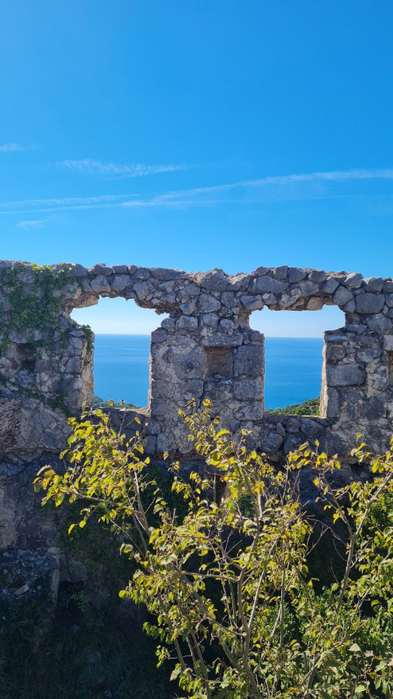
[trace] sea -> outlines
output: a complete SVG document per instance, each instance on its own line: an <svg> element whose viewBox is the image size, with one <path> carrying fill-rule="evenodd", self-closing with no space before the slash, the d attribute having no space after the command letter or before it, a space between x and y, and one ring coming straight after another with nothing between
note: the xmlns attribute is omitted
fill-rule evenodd
<svg viewBox="0 0 393 699"><path fill-rule="evenodd" d="M323 338L287 338L265 337L265 407L269 409L280 408L299 403L319 396L321 391L322 360ZM95 395L104 400L124 401L143 407L147 405L149 378L149 361L150 335L97 334L95 341L94 363Z"/></svg>

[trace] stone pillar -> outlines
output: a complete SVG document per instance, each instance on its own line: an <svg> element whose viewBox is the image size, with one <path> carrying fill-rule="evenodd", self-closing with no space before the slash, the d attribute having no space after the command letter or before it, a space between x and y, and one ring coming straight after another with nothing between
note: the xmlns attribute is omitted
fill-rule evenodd
<svg viewBox="0 0 393 699"><path fill-rule="evenodd" d="M178 411L185 408L188 401L195 398L197 407L201 406L204 399L209 399L213 404L215 413L220 416L222 424L233 432L243 427L251 427L254 422L262 419L264 402L264 336L257 332L233 326L228 332L206 334L196 317L168 319L163 322L163 327L152 333L150 364L150 394L149 399L152 423L159 422L160 432L157 437L158 450L179 450L184 453L192 450L187 440L187 430L179 420Z"/></svg>

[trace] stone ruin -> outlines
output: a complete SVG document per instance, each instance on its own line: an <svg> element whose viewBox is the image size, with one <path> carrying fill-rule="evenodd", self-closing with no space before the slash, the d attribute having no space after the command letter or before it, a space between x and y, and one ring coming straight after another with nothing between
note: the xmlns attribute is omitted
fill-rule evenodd
<svg viewBox="0 0 393 699"><path fill-rule="evenodd" d="M360 432L373 450L380 451L388 447L392 431L393 399L393 280L378 278L363 279L362 274L304 269L284 266L273 268L260 267L248 274L228 275L218 269L204 273L187 273L177 270L120 265L108 267L100 263L89 269L77 264L65 264L44 268L22 262L0 262L0 458L4 461L28 460L41 454L58 453L65 447L68 431L67 416L77 414L84 403L93 404L93 334L70 318L73 309L94 305L102 297L133 299L138 306L169 315L151 335L149 400L147 408L140 411L112 411L114 422L121 420L131 429L135 413L142 419L148 453L155 454L169 451L187 456L192 448L177 413L193 397L199 406L206 397L210 399L224 426L236 434L243 428L252 430L254 446L278 458L306 441L317 441L331 453L347 456ZM264 335L250 328L249 313L267 307L272 310L319 310L325 305L337 305L345 314L345 327L325 333L320 417L264 415Z"/></svg>
<svg viewBox="0 0 393 699"><path fill-rule="evenodd" d="M108 267L100 263L89 269L77 264L65 264L44 268L22 262L0 262L0 550L10 546L35 549L38 545L57 547L55 529L48 512L43 514L31 485L38 467L56 459L69 436L68 416L78 414L83 404L92 404L94 395L93 371L94 337L89 328L77 324L70 316L73 309L94 305L102 297L133 299L138 306L169 314L151 336L149 405L140 411L109 409L115 427L121 425L132 434L138 414L144 433L147 453L157 456L168 450L186 461L192 459L192 447L178 412L193 397L199 407L204 399L209 397L224 426L236 435L244 428L252 431L251 445L277 460L306 441L319 444L331 454L348 456L360 432L372 450L380 452L387 448L392 434L393 398L393 279L363 278L362 274L324 271L283 266L275 268L258 267L253 273L230 276L218 269L204 273L121 265ZM320 417L264 414L264 335L249 328L250 312L263 309L300 311L321 309L325 305L336 305L345 313L345 326L325 333Z"/></svg>

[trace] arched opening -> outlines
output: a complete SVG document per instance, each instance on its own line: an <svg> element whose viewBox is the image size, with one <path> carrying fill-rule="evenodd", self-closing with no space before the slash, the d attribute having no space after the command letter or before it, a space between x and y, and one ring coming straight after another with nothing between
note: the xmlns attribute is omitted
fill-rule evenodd
<svg viewBox="0 0 393 699"><path fill-rule="evenodd" d="M320 401L322 381L324 340L324 331L335 330L343 326L345 322L344 313L336 306L324 306L320 311L278 311L270 310L266 307L261 311L255 311L250 319L250 326L265 335L265 367L264 398L265 412L285 412L289 414L311 414L320 415Z"/></svg>
<svg viewBox="0 0 393 699"><path fill-rule="evenodd" d="M150 335L160 324L161 320L167 316L163 314L159 320L154 310L139 308L133 300L127 301L122 298L100 298L98 304L87 308L74 309L71 316L79 325L88 325L94 333L94 381L95 405L99 405L113 400L116 406L125 408L138 407L146 407L148 403L149 376Z"/></svg>

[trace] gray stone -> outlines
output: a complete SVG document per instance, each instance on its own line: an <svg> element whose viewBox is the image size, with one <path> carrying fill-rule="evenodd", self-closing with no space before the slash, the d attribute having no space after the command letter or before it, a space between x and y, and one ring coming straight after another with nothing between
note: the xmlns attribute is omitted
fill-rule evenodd
<svg viewBox="0 0 393 699"><path fill-rule="evenodd" d="M317 284L320 284L326 280L326 276L327 276L326 272L322 270L316 270L314 269L309 272L308 277L311 281Z"/></svg>
<svg viewBox="0 0 393 699"><path fill-rule="evenodd" d="M230 331L234 330L235 326L234 322L233 321L229 319L224 318L220 320L220 327L227 331L231 332Z"/></svg>
<svg viewBox="0 0 393 699"><path fill-rule="evenodd" d="M272 432L261 441L260 447L263 452L270 454L277 452L280 448L283 443L283 436L277 433Z"/></svg>
<svg viewBox="0 0 393 699"><path fill-rule="evenodd" d="M111 286L106 277L102 275L100 275L94 278L93 278L90 284L92 290L101 293L105 291L109 291L111 290Z"/></svg>
<svg viewBox="0 0 393 699"><path fill-rule="evenodd" d="M222 270L214 270L211 272L209 272L202 276L200 283L201 287L205 289L217 291L223 291L227 288L228 284L228 279Z"/></svg>
<svg viewBox="0 0 393 699"><path fill-rule="evenodd" d="M221 307L221 303L216 299L212 296L203 293L200 297L198 303L199 311L203 313L207 313L213 311L218 311Z"/></svg>
<svg viewBox="0 0 393 699"><path fill-rule="evenodd" d="M288 276L289 282L294 283L300 281L306 277L306 273L301 269L294 267L289 267L288 272Z"/></svg>
<svg viewBox="0 0 393 699"><path fill-rule="evenodd" d="M166 341L168 337L168 335L167 331L163 328L159 328L157 329L151 333L151 342L154 343L161 343Z"/></svg>
<svg viewBox="0 0 393 699"><path fill-rule="evenodd" d="M194 313L196 309L196 307L195 303L191 302L187 302L185 303L184 303L179 306L181 311L183 315L190 315Z"/></svg>
<svg viewBox="0 0 393 699"><path fill-rule="evenodd" d="M341 287L338 287L335 293L334 292L333 300L336 305L343 306L349 301L353 300L353 294L347 289L343 286L339 286Z"/></svg>
<svg viewBox="0 0 393 699"><path fill-rule="evenodd" d="M134 290L139 300L144 301L154 292L154 288L153 284L149 281L142 281L134 284Z"/></svg>
<svg viewBox="0 0 393 699"><path fill-rule="evenodd" d="M330 294L333 294L338 287L339 286L339 282L335 279L331 277L323 284L322 288L322 292Z"/></svg>
<svg viewBox="0 0 393 699"><path fill-rule="evenodd" d="M11 341L0 359L0 449L2 458L9 453L16 461L46 450L56 452L55 440L49 447L48 433L55 432L63 449L69 428L62 410L48 408L62 394L71 414L78 414L84 401L91 403L93 396L92 356L86 352L86 335L69 316L74 307L86 307L98 302L98 296L133 298L139 306L170 313L151 337L151 366L150 407L139 412L147 437L163 435L172 448L185 455L192 447L178 413L193 396L199 405L204 398L211 398L223 424L232 425L234 430L252 429L254 447L260 447L263 440L272 440L270 453L278 456L302 442L318 439L331 454L337 445L344 452L353 447L357 431L362 431L371 448L379 453L388 447L393 409L391 354L393 347L393 279L363 281L361 275L281 266L276 268L260 267L253 273L230 276L217 269L205 273L121 265L110 268L100 264L88 272L81 266L70 266L70 279L52 295L60 302L59 315L53 318L50 343L32 327L22 331L8 327L11 307L9 286L1 286L0 293L2 320L1 336ZM289 418L263 415L263 378L264 368L263 335L250 330L249 313L266 305L272 309L317 310L325 303L336 303L345 313L345 328L326 334L325 364L321 406L324 419L299 416ZM114 429L135 430L133 411L110 409ZM36 281L35 266L15 262L19 280L29 294ZM27 344L40 341L37 356L32 357ZM147 448L152 455L159 447L152 438ZM56 274L65 267L56 264L51 270Z"/></svg>
<svg viewBox="0 0 393 699"><path fill-rule="evenodd" d="M380 313L381 314L376 314L371 316L367 318L367 325L370 330L380 333L388 333L392 331L392 320L385 315Z"/></svg>
<svg viewBox="0 0 393 699"><path fill-rule="evenodd" d="M230 291L232 292L223 292L221 295L221 300L222 304L228 308L238 307L239 303L236 298L235 293L235 292Z"/></svg>
<svg viewBox="0 0 393 699"><path fill-rule="evenodd" d="M199 379L203 374L205 365L204 358L204 354L202 350L198 348L189 352L188 353L176 356L173 361L173 368L177 377L181 379L188 379L195 378Z"/></svg>
<svg viewBox="0 0 393 699"><path fill-rule="evenodd" d="M177 320L176 325L177 329L182 329L193 330L197 328L198 326L198 319L194 317L186 316L182 316Z"/></svg>
<svg viewBox="0 0 393 699"><path fill-rule="evenodd" d="M343 386L360 385L364 383L366 375L363 366L358 364L352 363L354 364L343 364L336 366L330 365L327 366L326 371L327 384L330 386Z"/></svg>
<svg viewBox="0 0 393 699"><path fill-rule="evenodd" d="M118 274L114 279L111 285L113 289L121 291L125 289L131 282L131 277L127 274Z"/></svg>
<svg viewBox="0 0 393 699"><path fill-rule="evenodd" d="M165 435L161 433L157 435L157 450L162 453L163 453L170 450L170 445L169 441Z"/></svg>
<svg viewBox="0 0 393 699"><path fill-rule="evenodd" d="M285 308L294 305L302 295L302 293L299 287L294 287L287 293L282 294L280 302L280 305Z"/></svg>
<svg viewBox="0 0 393 699"><path fill-rule="evenodd" d="M327 418L335 418L339 417L340 411L340 395L337 389L330 387L326 393L325 402L325 409Z"/></svg>
<svg viewBox="0 0 393 699"><path fill-rule="evenodd" d="M141 267L129 267L129 273L135 278L133 279L143 280L147 280L151 276L150 271L149 269Z"/></svg>
<svg viewBox="0 0 393 699"><path fill-rule="evenodd" d="M355 302L354 300L350 300L344 305L343 310L347 313L354 313L355 309Z"/></svg>
<svg viewBox="0 0 393 699"><path fill-rule="evenodd" d="M174 269L156 268L151 268L150 272L156 279L165 281L170 280L176 279L186 274L183 271Z"/></svg>
<svg viewBox="0 0 393 699"><path fill-rule="evenodd" d="M263 348L260 346L248 345L250 346L243 346L238 348L235 354L234 361L234 372L235 376L244 375L253 377L260 376L264 371L264 357Z"/></svg>
<svg viewBox="0 0 393 699"><path fill-rule="evenodd" d="M384 303L384 297L374 293L365 292L357 295L355 300L356 308L357 313L363 314L367 314L378 313L383 309Z"/></svg>
<svg viewBox="0 0 393 699"><path fill-rule="evenodd" d="M301 280L298 284L298 285L302 292L302 295L308 295L310 296L317 293L319 289L318 285L313 282L309 280Z"/></svg>
<svg viewBox="0 0 393 699"><path fill-rule="evenodd" d="M386 401L383 396L374 396L369 399L365 401L364 408L364 417L371 420L376 420L382 418L386 416Z"/></svg>
<svg viewBox="0 0 393 699"><path fill-rule="evenodd" d="M167 329L165 330L173 331L175 328L175 320L172 318L167 318L163 320L161 324L161 327Z"/></svg>
<svg viewBox="0 0 393 699"><path fill-rule="evenodd" d="M363 276L359 273L351 273L346 276L346 277L343 283L348 287L352 289L358 289L362 286L363 280Z"/></svg>
<svg viewBox="0 0 393 699"><path fill-rule="evenodd" d="M393 294L387 294L385 298L385 302L388 307L391 308L393 307Z"/></svg>
<svg viewBox="0 0 393 699"><path fill-rule="evenodd" d="M384 280L381 278L375 277L371 277L373 278L366 279L365 281L368 291L379 293L382 291L384 284Z"/></svg>
<svg viewBox="0 0 393 699"><path fill-rule="evenodd" d="M298 432L300 428L300 424L299 419L298 419L294 417L290 417L286 419L284 423L286 431L291 432L289 433L294 433Z"/></svg>
<svg viewBox="0 0 393 699"><path fill-rule="evenodd" d="M393 352L393 335L386 335L384 338L384 347L385 351Z"/></svg>
<svg viewBox="0 0 393 699"><path fill-rule="evenodd" d="M193 297L198 296L201 292L201 290L199 286L193 282L190 283L185 285L185 286L182 291L182 295L186 297L189 296L189 297Z"/></svg>
<svg viewBox="0 0 393 699"><path fill-rule="evenodd" d="M262 310L264 306L264 303L260 297L258 297L251 295L246 295L242 296L241 301L242 305L248 310Z"/></svg>
<svg viewBox="0 0 393 699"><path fill-rule="evenodd" d="M186 400L190 400L193 398L199 398L203 395L204 387L204 383L202 380L194 379L192 380L187 380L185 383L185 387L184 396Z"/></svg>
<svg viewBox="0 0 393 699"><path fill-rule="evenodd" d="M250 292L255 293L261 293L270 292L277 293L286 291L288 284L284 282L269 276L262 276L251 280L249 286Z"/></svg>
<svg viewBox="0 0 393 699"><path fill-rule="evenodd" d="M152 435L147 435L145 439L144 445L144 449L146 454L155 454L157 450L157 441L156 436Z"/></svg>
<svg viewBox="0 0 393 699"><path fill-rule="evenodd" d="M95 265L89 269L89 274L93 275L97 275L110 276L112 273L112 269L108 267L103 263L100 263Z"/></svg>
<svg viewBox="0 0 393 699"><path fill-rule="evenodd" d="M288 277L288 267L286 266L282 266L275 268L273 271L273 276L275 279L282 280L286 280Z"/></svg>
<svg viewBox="0 0 393 699"><path fill-rule="evenodd" d="M88 273L88 271L86 268L79 264L73 264L71 269L70 272L71 276L76 277L87 277Z"/></svg>
<svg viewBox="0 0 393 699"><path fill-rule="evenodd" d="M233 386L233 393L234 397L238 400L258 400L263 398L263 383L261 378L257 378L255 379L246 379L234 381Z"/></svg>
<svg viewBox="0 0 393 699"><path fill-rule="evenodd" d="M300 423L300 429L305 435L308 439L316 439L323 433L324 429L318 420L315 420L310 418L304 417Z"/></svg>
<svg viewBox="0 0 393 699"><path fill-rule="evenodd" d="M207 313L199 316L199 322L201 327L207 327L211 330L217 328L218 324L218 318L216 314L214 313Z"/></svg>

